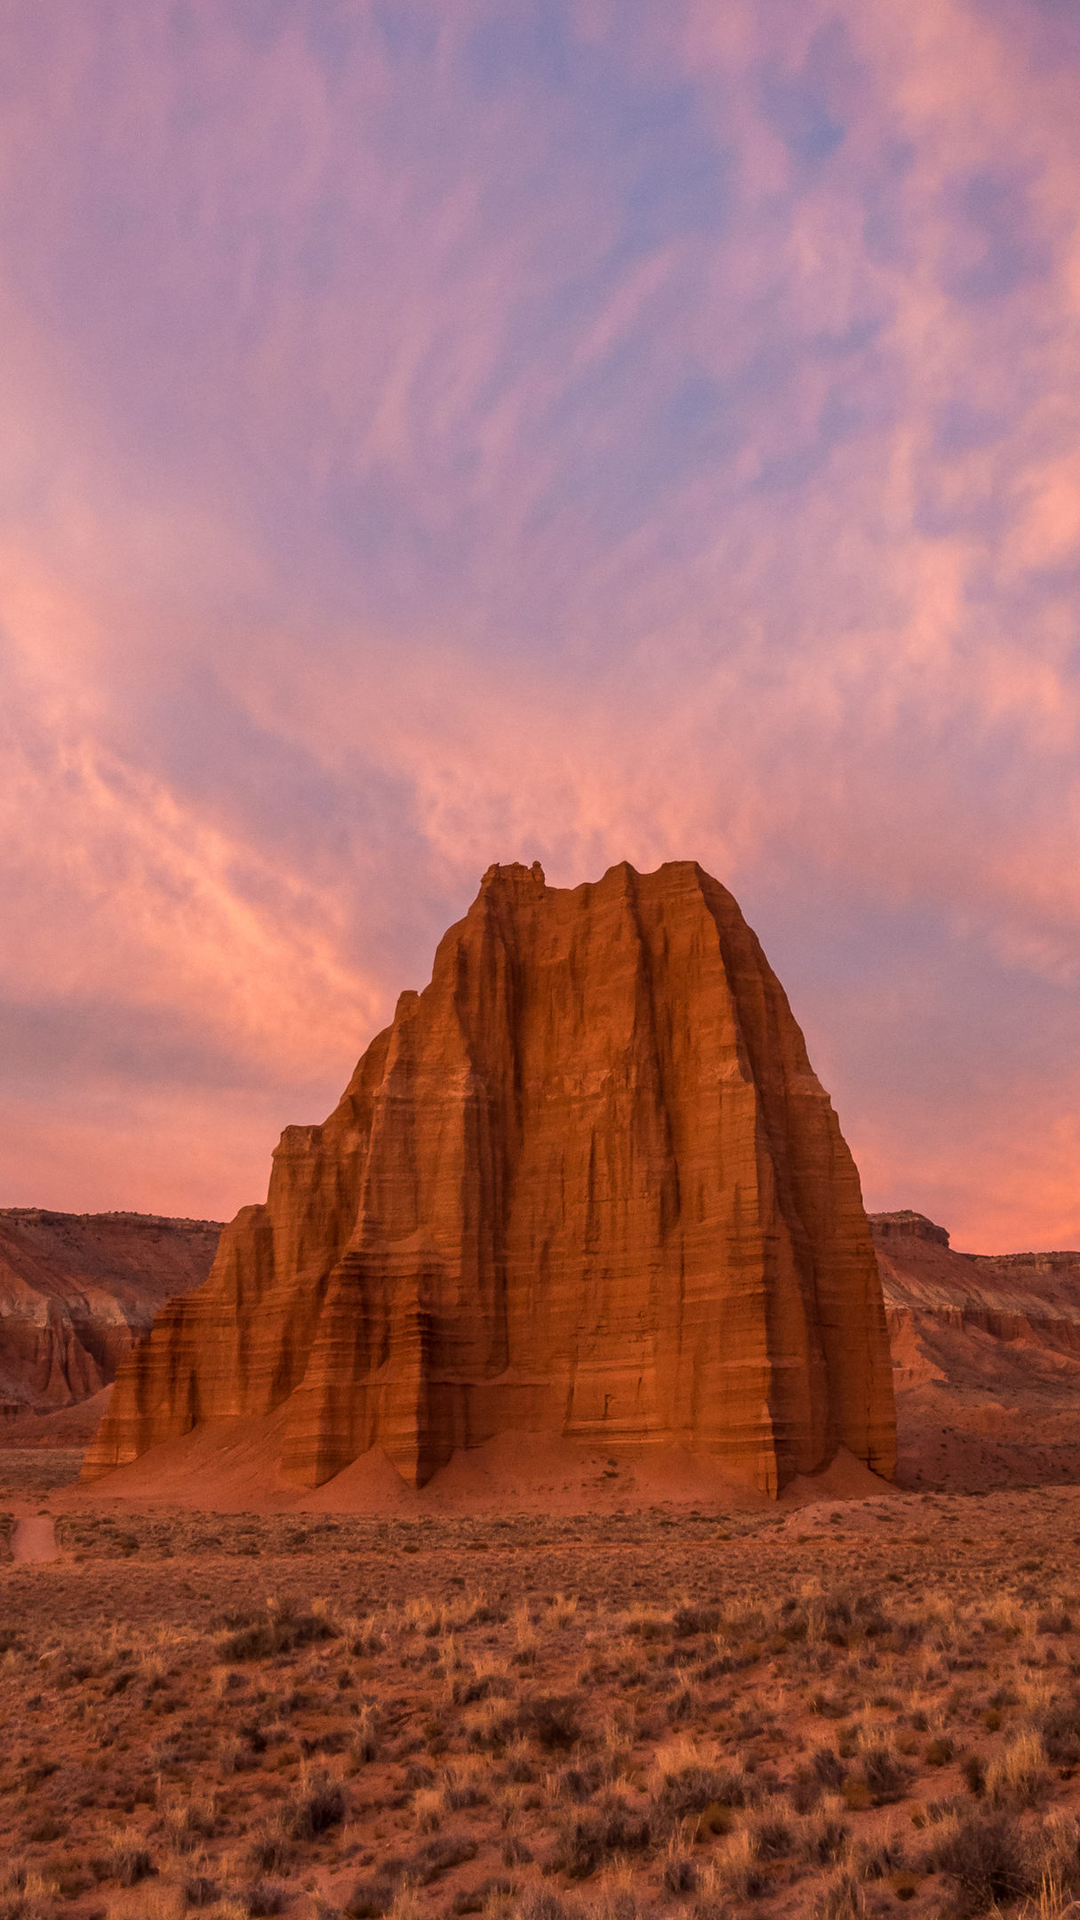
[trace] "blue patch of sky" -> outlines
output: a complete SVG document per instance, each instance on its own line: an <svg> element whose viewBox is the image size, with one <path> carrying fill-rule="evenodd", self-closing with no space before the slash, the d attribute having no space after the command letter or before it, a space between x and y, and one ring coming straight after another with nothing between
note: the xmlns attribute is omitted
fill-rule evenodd
<svg viewBox="0 0 1080 1920"><path fill-rule="evenodd" d="M1044 69L1080 59L1080 9L1074 0L972 0L975 12L983 16L998 29L1014 35L1017 57L1030 59L1036 69Z"/></svg>
<svg viewBox="0 0 1080 1920"><path fill-rule="evenodd" d="M502 92L508 84L519 84L523 78L538 85L561 88L570 80L576 49L567 6L559 0L533 0L480 23L468 37L465 52L467 69L478 96L489 98Z"/></svg>
<svg viewBox="0 0 1080 1920"><path fill-rule="evenodd" d="M819 161L827 158L842 145L846 130L805 84L781 78L765 80L760 91L766 116L793 156L803 162Z"/></svg>
<svg viewBox="0 0 1080 1920"><path fill-rule="evenodd" d="M804 884L793 873L782 891L756 897L752 877L740 883L740 898L774 968L785 983L808 1040L812 1062L837 1096L842 1125L846 1089L863 1110L885 1112L891 1104L961 1106L981 1084L990 1096L1010 1074L1055 1079L1063 1049L1071 1058L1080 1044L1080 1005L1074 988L1000 960L983 931L958 932L951 913L908 899L894 907L877 907L863 894L846 902L838 889ZM913 1048L910 1036L917 1025L922 1044Z"/></svg>
<svg viewBox="0 0 1080 1920"><path fill-rule="evenodd" d="M860 190L863 213L862 240L868 262L875 265L892 266L905 264L909 256L912 244L910 206L905 193L906 184L918 158L915 144L886 138L877 146L875 163L861 177Z"/></svg>
<svg viewBox="0 0 1080 1920"><path fill-rule="evenodd" d="M558 472L551 498L538 508L539 518L572 512L587 498L596 539L623 534L647 513L660 495L702 461L733 451L742 436L728 395L702 371L679 357L659 368L647 325L623 332L576 377L568 375L576 344L641 259L670 237L713 238L724 229L732 204L731 159L699 117L694 92L681 84L629 82L610 58L573 40L564 8L535 9L479 29L467 45L465 64L481 96L510 85L527 90L525 112L551 121L538 146L508 153L506 171L485 182L487 218L528 217L534 192L551 192L550 174L565 182L570 212L560 256L553 256L540 293L513 299L504 346L475 398L476 419L542 364L554 374L557 394L534 429L539 446L556 449ZM470 531L462 520L441 529L410 525L410 492L374 475L336 486L327 506L357 562L376 568L390 594L387 609L402 615L460 562ZM681 268L682 284L661 297L699 305L704 293L699 276L712 251L704 249ZM471 450L429 449L442 482L470 479ZM579 171L597 222L577 228L573 220L575 173ZM591 233L606 229L614 236L593 254ZM406 117L418 110L415 101L402 103Z"/></svg>
<svg viewBox="0 0 1080 1920"><path fill-rule="evenodd" d="M78 994L61 1001L0 1001L0 1046L6 1088L39 1101L68 1099L83 1080L104 1078L120 1083L249 1090L266 1084L274 1065L245 1057L241 1049L233 1056L218 1035L211 1039L200 1031L200 1016L160 1005L150 1008Z"/></svg>
<svg viewBox="0 0 1080 1920"><path fill-rule="evenodd" d="M523 93L550 119L557 164L576 163L588 170L588 186L603 198L617 197L621 214L620 246L644 252L672 233L718 234L724 230L730 211L730 161L701 117L696 89L680 80L631 78L611 51L576 39L570 9L562 0L545 0L504 19L485 22L468 38L463 57L464 75L482 101L508 89Z"/></svg>
<svg viewBox="0 0 1080 1920"><path fill-rule="evenodd" d="M299 19L312 19L309 9L297 7L296 0L223 0L217 0L224 20L254 53L264 53L274 46L286 31L294 27ZM174 0L172 15L179 46L186 53L206 36L206 10L195 0ZM333 0L320 0L320 19L323 32L329 41L335 26L343 22L346 11Z"/></svg>
<svg viewBox="0 0 1080 1920"><path fill-rule="evenodd" d="M940 454L960 454L985 448L1002 439L1009 432L1012 422L1001 410L991 410L971 404L960 396L944 403L938 410L934 420L934 451Z"/></svg>
<svg viewBox="0 0 1080 1920"><path fill-rule="evenodd" d="M850 106L864 81L863 71L853 52L846 27L836 20L812 36L803 65L795 71L774 62L766 66L761 76L760 99L765 115L794 159L808 166L826 160L841 147L846 136L844 108Z"/></svg>
<svg viewBox="0 0 1080 1920"><path fill-rule="evenodd" d="M404 63L430 60L437 46L438 28L429 7L410 5L407 0L385 0L373 7L373 16L386 48L393 58Z"/></svg>
<svg viewBox="0 0 1080 1920"><path fill-rule="evenodd" d="M347 792L338 774L329 774L306 749L258 724L209 663L187 655L173 660L159 659L152 682L130 687L124 715L128 742L144 766L200 804L222 805L233 820L256 830L259 843L291 852L303 865L306 848L318 846L321 864L348 856L357 807L362 812L370 838L378 840L381 829L398 832L409 815L408 782L364 761L359 744L363 736L362 716L358 716L358 748L351 765Z"/></svg>
<svg viewBox="0 0 1080 1920"><path fill-rule="evenodd" d="M1006 296L1020 285L1045 276L1051 264L1051 248L1033 230L1026 181L1012 174L982 172L961 183L955 195L956 212L981 249L975 261L964 260L943 275L948 289L955 297L974 303Z"/></svg>

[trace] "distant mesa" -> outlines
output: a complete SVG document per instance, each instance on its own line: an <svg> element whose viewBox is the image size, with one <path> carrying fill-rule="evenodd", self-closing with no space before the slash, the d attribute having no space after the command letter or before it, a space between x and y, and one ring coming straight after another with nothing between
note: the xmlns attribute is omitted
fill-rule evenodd
<svg viewBox="0 0 1080 1920"><path fill-rule="evenodd" d="M32 1431L39 1419L79 1405L108 1386L124 1353L148 1332L157 1311L173 1296L202 1284L208 1276L222 1229L219 1223L132 1213L71 1214L36 1208L0 1208L0 1438Z"/></svg>
<svg viewBox="0 0 1080 1920"><path fill-rule="evenodd" d="M898 1240L920 1240L948 1248L950 1244L949 1232L919 1212L907 1209L870 1215L871 1224L875 1240L888 1244Z"/></svg>
<svg viewBox="0 0 1080 1920"><path fill-rule="evenodd" d="M898 1481L902 1486L977 1491L1000 1486L1080 1481L1080 1251L977 1256L952 1249L948 1232L919 1213L907 1211L870 1216L883 1287L893 1359L899 1435Z"/></svg>
<svg viewBox="0 0 1080 1920"><path fill-rule="evenodd" d="M548 887L539 864L490 867L471 910L440 942L429 987L401 995L392 1025L369 1044L339 1105L322 1126L288 1126L274 1155L267 1203L245 1208L224 1232L208 1282L159 1313L149 1338L122 1359L111 1404L83 1467L87 1482L226 1423L274 1444L277 1482L314 1489L365 1459L418 1488L469 1449L508 1447L527 1473L531 1447L573 1444L619 1459L702 1456L769 1496L845 1451L882 1476L894 1471L894 1410L885 1309L856 1170L781 987L731 894L690 861L641 876L625 862L572 891Z"/></svg>

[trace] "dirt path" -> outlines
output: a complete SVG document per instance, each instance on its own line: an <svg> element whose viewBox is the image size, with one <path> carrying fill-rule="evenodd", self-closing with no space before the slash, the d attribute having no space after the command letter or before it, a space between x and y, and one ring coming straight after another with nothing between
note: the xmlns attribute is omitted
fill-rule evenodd
<svg viewBox="0 0 1080 1920"><path fill-rule="evenodd" d="M53 1518L43 1514L20 1518L16 1522L10 1541L12 1556L15 1561L25 1563L53 1561L59 1557Z"/></svg>

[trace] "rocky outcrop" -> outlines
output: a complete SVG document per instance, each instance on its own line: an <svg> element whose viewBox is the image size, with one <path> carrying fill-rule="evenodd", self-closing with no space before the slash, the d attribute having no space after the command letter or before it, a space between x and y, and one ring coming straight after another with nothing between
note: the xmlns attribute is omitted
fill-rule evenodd
<svg viewBox="0 0 1080 1920"><path fill-rule="evenodd" d="M899 1477L905 1484L970 1488L1080 1478L1080 1251L981 1256L953 1250L948 1232L918 1213L871 1215L889 1328L896 1390L900 1457Z"/></svg>
<svg viewBox="0 0 1080 1920"><path fill-rule="evenodd" d="M979 1329L1001 1340L1026 1340L1035 1345L1080 1355L1080 1252L1025 1253L1012 1255L970 1255L951 1249L949 1232L918 1213L908 1213L870 1216L891 1337L898 1337L908 1328L932 1322L958 1329Z"/></svg>
<svg viewBox="0 0 1080 1920"><path fill-rule="evenodd" d="M222 1228L216 1223L134 1214L73 1215L37 1209L0 1209L0 1421L9 1422L28 1413L50 1412L85 1400L113 1380L120 1359L149 1329L157 1312L167 1299L202 1284L209 1272Z"/></svg>
<svg viewBox="0 0 1080 1920"><path fill-rule="evenodd" d="M555 1435L615 1450L672 1447L719 1457L767 1492L825 1464L841 1446L885 1475L894 1463L893 1404L883 1303L855 1168L782 990L732 896L693 863L674 863L643 877L626 864L573 891L549 888L539 867L492 867L470 912L440 943L429 987L401 995L392 1025L370 1043L339 1106L323 1125L287 1127L275 1153L267 1203L244 1209L224 1234L209 1283L160 1313L149 1340L127 1356L83 1476L90 1480L203 1423L282 1412L282 1470L296 1482L317 1487L372 1448L382 1448L409 1484L422 1485L454 1454L506 1433Z"/></svg>

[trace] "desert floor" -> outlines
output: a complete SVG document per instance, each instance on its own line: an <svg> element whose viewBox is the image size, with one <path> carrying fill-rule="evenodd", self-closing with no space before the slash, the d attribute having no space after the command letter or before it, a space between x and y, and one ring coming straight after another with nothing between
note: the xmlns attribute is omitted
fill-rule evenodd
<svg viewBox="0 0 1080 1920"><path fill-rule="evenodd" d="M0 1452L0 1552L14 1513L54 1512L61 1557L48 1564L0 1564L0 1920L167 1920L168 1915L393 1918L480 1913L537 1920L806 1915L1062 1913L1080 1888L1080 1487L961 1496L906 1494L747 1515L708 1510L404 1521L325 1515L215 1514L64 1501L77 1453Z"/></svg>

